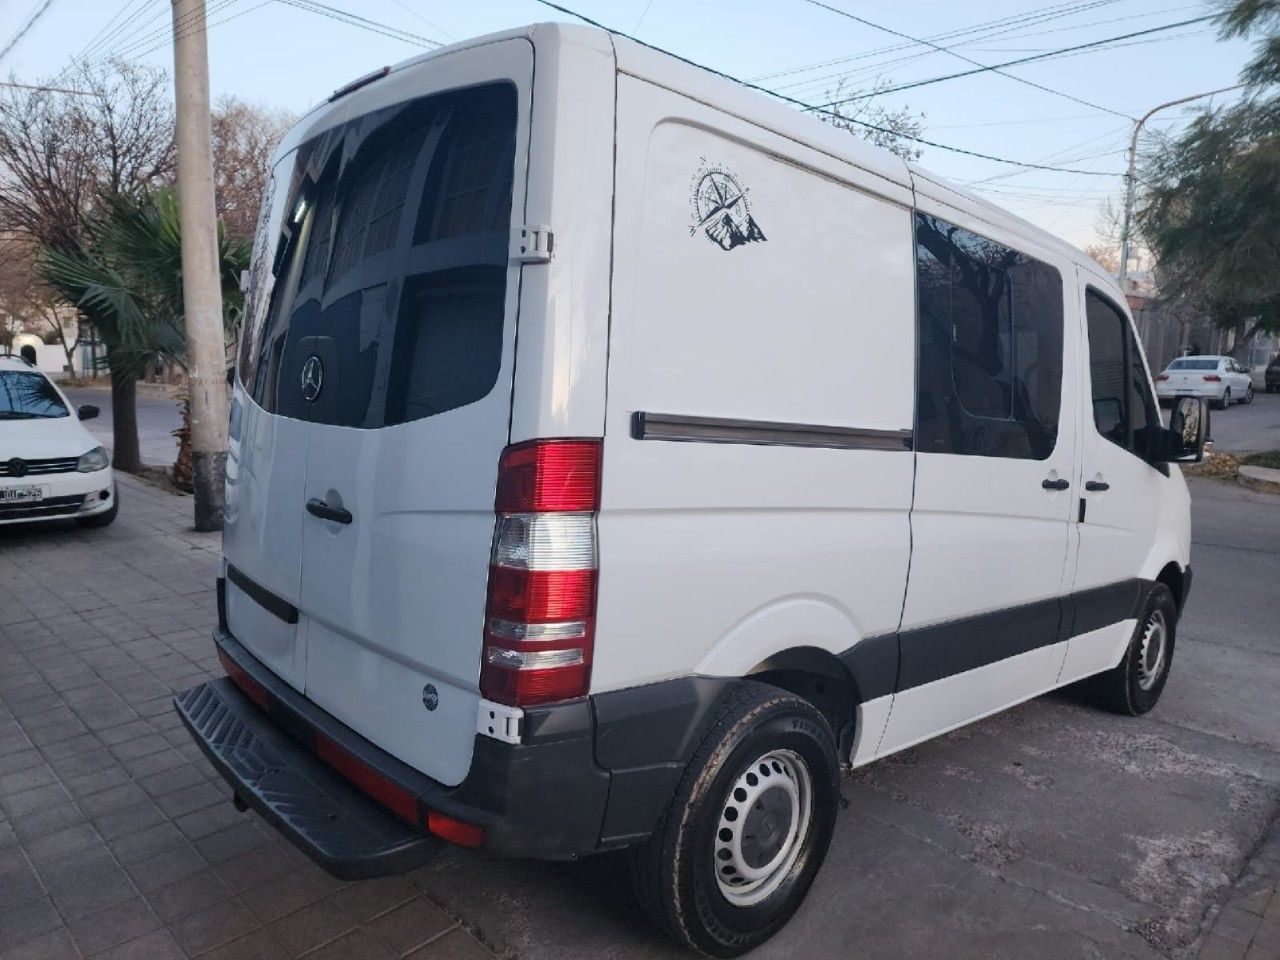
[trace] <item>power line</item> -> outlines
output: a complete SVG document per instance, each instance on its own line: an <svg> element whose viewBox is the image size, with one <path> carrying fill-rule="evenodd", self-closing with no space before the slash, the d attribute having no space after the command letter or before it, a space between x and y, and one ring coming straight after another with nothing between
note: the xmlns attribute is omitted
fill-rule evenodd
<svg viewBox="0 0 1280 960"><path fill-rule="evenodd" d="M903 84L876 91L876 95L894 93L936 83L993 71L1003 68L1042 60L1068 53L1099 47L1125 40L1216 19L1217 13L1199 17L1090 42L974 69ZM870 94L864 94L822 104L820 108L830 108L866 98Z"/></svg>
<svg viewBox="0 0 1280 960"><path fill-rule="evenodd" d="M61 93L72 95L85 96L95 96L95 92L78 90L53 86L32 85L14 82L4 82L0 81L0 87L5 87L38 91Z"/></svg>
<svg viewBox="0 0 1280 960"><path fill-rule="evenodd" d="M211 30L215 27L239 18L270 4L274 0L262 0L258 4L229 15L220 20L206 23L206 31ZM154 52L167 46L171 41L166 37L158 43L137 55L139 58L147 56ZM174 40L189 35L190 31L175 34ZM225 4L219 9L225 9Z"/></svg>
<svg viewBox="0 0 1280 960"><path fill-rule="evenodd" d="M831 5L821 0L802 0L812 5L861 24L933 49L984 69L989 69L1001 76L1014 81L1094 109L1130 120L1136 119L1119 111L1100 105L984 64L952 49L941 46L927 39L922 39L882 25Z"/></svg>
<svg viewBox="0 0 1280 960"><path fill-rule="evenodd" d="M952 32L957 36L967 36L967 38L947 45L947 50L956 49L996 37L1010 35L1014 37L1021 36L1029 27L1072 16L1119 0L1096 0L1092 3L1076 5L1013 21L1005 27L996 22L996 29L982 27ZM796 89L811 90L814 97L818 95L817 86L830 87L832 80L842 82L856 75L865 75L869 73L881 73L889 67L907 64L922 60L934 55L934 51L925 50L894 58L875 61L865 66L783 85L783 89ZM909 43L896 45L895 50L904 50L916 45ZM1072 29L1068 26L1059 26L1049 32ZM950 39L945 35L929 37L930 40ZM809 93L796 93L800 96L809 96Z"/></svg>
<svg viewBox="0 0 1280 960"><path fill-rule="evenodd" d="M931 36L933 41L948 40L994 28L1038 19L1042 22L1114 3L1119 0L1093 0L1086 3L1062 3L953 30ZM886 45L872 50L753 77L755 82L781 78L821 68L874 57L907 49L913 45L908 43Z"/></svg>
<svg viewBox="0 0 1280 960"><path fill-rule="evenodd" d="M373 20L321 3L316 0L276 0L278 2L314 13L394 39L423 46L440 47L442 42L418 35L382 22Z"/></svg>
<svg viewBox="0 0 1280 960"><path fill-rule="evenodd" d="M947 151L1019 167L1091 176L1110 177L1119 175L1101 171L1079 170L1032 163L1026 163L936 142L920 137L896 131L858 119L846 117L830 109L828 105L816 106L733 76L653 44L641 40L625 32L610 28L599 22L550 0L534 0L542 5L579 20L584 23L604 30L713 74L749 89L766 94L811 112L823 113L865 128Z"/></svg>
<svg viewBox="0 0 1280 960"><path fill-rule="evenodd" d="M52 0L43 0L43 4L37 8L25 24L0 52L0 61L4 58L23 38L50 7Z"/></svg>

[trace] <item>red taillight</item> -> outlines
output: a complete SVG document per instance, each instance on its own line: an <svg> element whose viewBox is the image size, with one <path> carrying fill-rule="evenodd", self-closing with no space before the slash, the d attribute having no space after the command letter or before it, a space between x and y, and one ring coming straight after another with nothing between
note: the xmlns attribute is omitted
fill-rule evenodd
<svg viewBox="0 0 1280 960"><path fill-rule="evenodd" d="M397 785L352 755L325 736L317 734L314 743L315 754L371 798L413 825L418 822L417 799L411 792Z"/></svg>
<svg viewBox="0 0 1280 960"><path fill-rule="evenodd" d="M591 440L549 440L528 442L511 446L504 451L500 460L496 502L496 510L500 513L559 511L592 511L597 509L599 490L601 442Z"/></svg>
<svg viewBox="0 0 1280 960"><path fill-rule="evenodd" d="M599 506L601 442L597 440L545 440L516 445L504 451L500 463L496 502L497 519L490 569L480 681L482 695L496 702L520 706L584 696L588 688L593 647L596 592L595 514Z"/></svg>
<svg viewBox="0 0 1280 960"><path fill-rule="evenodd" d="M1160 373L1156 378L1157 382L1161 382L1169 380L1169 376L1164 373Z"/></svg>
<svg viewBox="0 0 1280 960"><path fill-rule="evenodd" d="M1203 376L1203 380L1207 382L1221 382L1221 377L1217 374L1207 374Z"/></svg>
<svg viewBox="0 0 1280 960"><path fill-rule="evenodd" d="M484 837L484 831L482 827L460 821L435 811L428 811L427 818L427 825L429 832L447 841L466 847L478 847L482 844Z"/></svg>
<svg viewBox="0 0 1280 960"><path fill-rule="evenodd" d="M268 704L268 695L266 689L219 647L218 654L221 663L227 674L246 696L261 708L266 709Z"/></svg>

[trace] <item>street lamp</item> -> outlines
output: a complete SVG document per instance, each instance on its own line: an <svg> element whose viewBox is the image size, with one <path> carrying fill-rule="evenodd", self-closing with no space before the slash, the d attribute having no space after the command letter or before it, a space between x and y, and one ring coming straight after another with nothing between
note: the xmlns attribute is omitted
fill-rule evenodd
<svg viewBox="0 0 1280 960"><path fill-rule="evenodd" d="M1128 271L1128 263L1130 252L1130 240L1131 222L1136 180L1136 152L1139 135L1144 124L1156 113L1167 108L1222 93L1241 88L1243 83L1185 97L1158 104L1135 122L1128 153L1128 165L1125 180L1125 195L1121 239L1121 253L1118 278L1121 291L1125 294L1124 286Z"/></svg>

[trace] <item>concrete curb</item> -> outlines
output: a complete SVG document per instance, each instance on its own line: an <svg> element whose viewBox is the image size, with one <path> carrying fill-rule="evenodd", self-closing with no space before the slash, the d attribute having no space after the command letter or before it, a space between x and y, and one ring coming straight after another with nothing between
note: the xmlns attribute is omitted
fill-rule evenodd
<svg viewBox="0 0 1280 960"><path fill-rule="evenodd" d="M1274 494L1280 494L1280 469L1276 469L1251 465L1240 465L1238 472L1238 478L1242 484L1257 490Z"/></svg>

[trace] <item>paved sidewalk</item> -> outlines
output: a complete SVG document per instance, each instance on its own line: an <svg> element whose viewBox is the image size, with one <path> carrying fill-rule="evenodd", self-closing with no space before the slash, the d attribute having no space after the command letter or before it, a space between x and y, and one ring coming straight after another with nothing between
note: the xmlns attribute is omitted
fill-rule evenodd
<svg viewBox="0 0 1280 960"><path fill-rule="evenodd" d="M1270 829L1233 888L1231 897L1218 913L1198 953L1199 960L1277 960L1280 956L1280 837L1280 817L1272 822Z"/></svg>
<svg viewBox="0 0 1280 960"><path fill-rule="evenodd" d="M120 519L106 530L82 530L73 526L0 528L0 958L58 960L65 957L156 958L404 957L468 960L492 954L424 894L415 875L351 884L334 880L286 843L256 815L235 812L226 787L190 740L171 706L172 693L221 673L210 638L216 616L213 592L219 537L190 532L191 501L120 475Z"/></svg>

